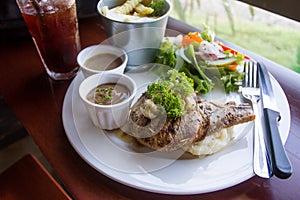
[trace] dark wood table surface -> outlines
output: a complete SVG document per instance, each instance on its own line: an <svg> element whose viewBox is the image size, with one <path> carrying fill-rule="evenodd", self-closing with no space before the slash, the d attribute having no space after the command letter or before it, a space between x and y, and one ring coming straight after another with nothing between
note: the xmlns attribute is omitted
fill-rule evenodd
<svg viewBox="0 0 300 200"><path fill-rule="evenodd" d="M300 75L255 54L225 41L224 43L241 51L247 54L255 59L262 60L267 64L269 70L281 85L288 99L291 112L291 125L288 139L285 145L287 152L293 166L293 174L289 179L283 180L273 177L269 179L265 179L255 176L244 182L235 186L223 190L205 194L178 196L151 193L126 186L110 179L98 172L90 166L78 155L69 142L64 130L62 120L62 106L65 94L71 82L72 81L52 81L46 74L33 43L30 38L7 40L2 37L0 48L0 93L21 122L47 159L55 172L64 185L66 189L74 199L138 199L142 197L144 199L171 199L175 198L182 199L300 199L300 193L299 185L300 181L300 139ZM79 20L80 34L83 48L90 45L99 43L106 38L100 21L98 17L92 17ZM168 29L186 33L197 29L170 18L168 24Z"/></svg>

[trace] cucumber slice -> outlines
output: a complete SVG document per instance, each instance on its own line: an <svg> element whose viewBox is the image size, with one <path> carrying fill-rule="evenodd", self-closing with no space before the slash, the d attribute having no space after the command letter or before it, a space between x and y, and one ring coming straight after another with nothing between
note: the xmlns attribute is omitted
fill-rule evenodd
<svg viewBox="0 0 300 200"><path fill-rule="evenodd" d="M207 60L204 62L208 65L221 66L230 64L238 60L237 59L236 57L232 57L228 58L215 60Z"/></svg>

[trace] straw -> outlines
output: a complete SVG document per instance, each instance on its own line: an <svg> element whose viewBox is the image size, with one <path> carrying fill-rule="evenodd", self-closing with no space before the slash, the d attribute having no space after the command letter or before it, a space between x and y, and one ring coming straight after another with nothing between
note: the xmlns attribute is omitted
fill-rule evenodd
<svg viewBox="0 0 300 200"><path fill-rule="evenodd" d="M40 16L42 13L42 11L39 5L40 1L41 0L29 0L29 1L36 10Z"/></svg>
<svg viewBox="0 0 300 200"><path fill-rule="evenodd" d="M37 15L36 16L40 23L44 25L45 25L45 22L43 16L42 18L43 12L43 11L39 4L41 0L29 0L29 1L34 8L37 12Z"/></svg>

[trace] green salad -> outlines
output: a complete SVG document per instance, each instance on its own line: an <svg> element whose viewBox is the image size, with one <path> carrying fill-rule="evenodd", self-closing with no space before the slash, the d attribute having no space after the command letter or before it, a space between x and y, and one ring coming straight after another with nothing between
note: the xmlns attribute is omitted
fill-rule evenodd
<svg viewBox="0 0 300 200"><path fill-rule="evenodd" d="M180 35L172 38L168 37L163 40L160 46L155 62L166 65L181 72L183 72L194 81L194 89L200 94L205 94L211 91L217 82L222 83L227 94L228 93L238 90L244 77L242 65L245 59L249 59L249 58L234 50L227 47L221 43L214 40L215 36L213 32L207 28L202 32L191 32L184 36Z"/></svg>

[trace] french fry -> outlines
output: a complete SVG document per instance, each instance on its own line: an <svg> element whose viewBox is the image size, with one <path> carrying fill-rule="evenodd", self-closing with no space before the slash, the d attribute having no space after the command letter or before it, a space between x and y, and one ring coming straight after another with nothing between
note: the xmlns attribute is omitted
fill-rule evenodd
<svg viewBox="0 0 300 200"><path fill-rule="evenodd" d="M134 9L138 14L143 16L151 14L154 10L150 7L144 6L144 5L140 3L140 4L137 5Z"/></svg>
<svg viewBox="0 0 300 200"><path fill-rule="evenodd" d="M121 14L130 14L134 9L142 0L127 0L124 4L120 6L115 9L115 12Z"/></svg>

